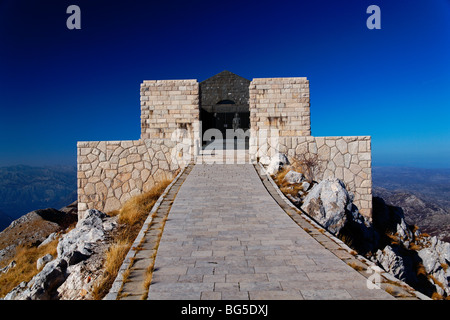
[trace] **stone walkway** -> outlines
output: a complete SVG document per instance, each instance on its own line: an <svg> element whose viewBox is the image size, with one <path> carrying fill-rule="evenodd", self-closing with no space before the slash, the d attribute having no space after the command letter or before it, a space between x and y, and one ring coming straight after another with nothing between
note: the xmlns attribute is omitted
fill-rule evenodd
<svg viewBox="0 0 450 320"><path fill-rule="evenodd" d="M173 201L157 250L148 298L152 300L165 299L285 299L395 299L384 290L368 289L365 277L321 244L293 220L277 203L264 186L253 165L249 164L219 165L196 164L186 178Z"/></svg>

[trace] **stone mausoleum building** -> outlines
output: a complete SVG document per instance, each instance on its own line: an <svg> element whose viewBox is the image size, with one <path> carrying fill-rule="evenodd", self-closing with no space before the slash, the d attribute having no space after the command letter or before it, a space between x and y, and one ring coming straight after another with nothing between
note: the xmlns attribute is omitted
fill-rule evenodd
<svg viewBox="0 0 450 320"><path fill-rule="evenodd" d="M354 203L363 215L372 217L371 136L321 137L311 137L309 81L304 77L278 78L256 78L251 81L228 71L224 71L200 83L196 80L144 80L140 89L141 111L141 136L139 140L125 141L101 141L77 142L78 180L78 212L93 208L107 212L118 208L131 197L146 191L161 177L174 172L192 162L199 163L219 162L234 163L254 162L278 152L284 153L291 159L304 153L317 154L322 164L317 178L337 177L343 181L350 192L354 194ZM223 158L222 149L233 153Z"/></svg>

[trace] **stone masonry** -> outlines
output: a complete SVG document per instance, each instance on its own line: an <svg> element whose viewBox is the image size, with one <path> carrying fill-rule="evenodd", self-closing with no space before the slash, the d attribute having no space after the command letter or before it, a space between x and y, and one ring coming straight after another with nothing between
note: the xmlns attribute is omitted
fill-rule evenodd
<svg viewBox="0 0 450 320"><path fill-rule="evenodd" d="M144 81L141 85L141 139L152 139L156 138L167 139L172 139L172 133L178 129L182 129L187 130L193 137L194 131L194 127L197 123L197 129L198 131L199 109L199 83L195 80L157 80L155 81Z"/></svg>
<svg viewBox="0 0 450 320"><path fill-rule="evenodd" d="M106 141L78 142L77 148L78 178L78 199L79 213L91 208L107 212L117 209L132 196L146 191L157 181L166 176L171 176L175 171L201 159L203 141L200 118L202 100L209 104L214 103L214 98L200 94L200 86L197 80L145 80L141 85L141 136L139 140L127 141ZM261 158L280 152L287 154L291 161L303 153L317 154L321 162L320 171L315 175L318 179L334 176L342 180L349 191L354 194L354 202L362 214L370 218L372 210L371 136L329 137L311 137L309 81L305 77L295 78L264 78L254 79L250 82L248 99L250 144L248 152L250 161L254 162ZM215 82L224 80L224 88L238 76L227 71L215 76ZM246 99L235 101L242 108L246 108ZM229 107L237 107L231 103ZM223 94L219 98L223 101Z"/></svg>
<svg viewBox="0 0 450 320"><path fill-rule="evenodd" d="M187 164L183 162L178 162L175 154L170 152L175 150L176 141L158 139L152 140L122 141L78 142L78 208L79 214L88 209L95 208L107 212L118 209L124 203L133 196L149 190L159 180L172 177L173 172Z"/></svg>
<svg viewBox="0 0 450 320"><path fill-rule="evenodd" d="M252 80L250 87L250 112L251 128L256 131L263 129L278 129L280 137L289 136L293 137L300 136L307 136L311 135L310 120L309 87L309 81L305 78L263 78Z"/></svg>

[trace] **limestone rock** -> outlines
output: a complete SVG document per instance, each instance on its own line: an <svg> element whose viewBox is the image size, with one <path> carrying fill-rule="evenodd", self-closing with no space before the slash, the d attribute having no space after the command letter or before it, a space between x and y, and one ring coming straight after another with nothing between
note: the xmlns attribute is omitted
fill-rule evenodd
<svg viewBox="0 0 450 320"><path fill-rule="evenodd" d="M280 169L289 164L289 161L286 155L282 153L277 153L272 157L268 166L266 170L269 175L273 175L277 173Z"/></svg>
<svg viewBox="0 0 450 320"><path fill-rule="evenodd" d="M301 173L291 170L285 175L284 180L290 184L298 184L302 182L304 178L304 175Z"/></svg>
<svg viewBox="0 0 450 320"><path fill-rule="evenodd" d="M5 300L35 300L58 299L60 292L59 287L64 283L74 270L80 270L77 266L80 262L84 262L102 246L104 246L105 233L107 232L104 228L111 230L116 226L115 222L104 221L107 216L98 210L90 209L83 214L83 219L79 220L75 228L61 237L57 247L58 256L54 261L52 255L47 255L38 260L38 268L44 267L29 283L23 283L15 288L5 296ZM77 283L77 273L70 278L70 284ZM101 271L101 263L96 263L94 268ZM84 265L95 265L90 262Z"/></svg>
<svg viewBox="0 0 450 320"><path fill-rule="evenodd" d="M303 181L302 183L301 181L301 188L303 192L306 192L310 187L311 185L312 184L307 181Z"/></svg>
<svg viewBox="0 0 450 320"><path fill-rule="evenodd" d="M14 260L12 261L6 266L2 268L0 268L0 273L7 273L8 271L16 266L16 261Z"/></svg>
<svg viewBox="0 0 450 320"><path fill-rule="evenodd" d="M63 283L66 277L67 262L63 259L55 259L45 265L41 272L36 275L28 284L22 283L6 295L4 299L7 300L48 300L54 298L56 288Z"/></svg>
<svg viewBox="0 0 450 320"><path fill-rule="evenodd" d="M38 247L38 248L44 246L48 244L57 238L57 233L55 232L51 233Z"/></svg>
<svg viewBox="0 0 450 320"><path fill-rule="evenodd" d="M57 248L58 257L66 260L69 265L75 264L89 257L92 253L92 248L96 242L103 239L104 235L102 218L107 216L103 213L94 209L89 209L84 215L83 219L79 220L75 228L65 235L60 241Z"/></svg>
<svg viewBox="0 0 450 320"><path fill-rule="evenodd" d="M406 273L404 261L401 255L398 255L393 249L393 248L388 245L382 250L378 250L376 254L376 258L383 268L390 273L396 277L401 280L406 280Z"/></svg>
<svg viewBox="0 0 450 320"><path fill-rule="evenodd" d="M428 244L429 246L422 249L418 251L418 255L422 261L422 263L425 268L426 272L440 283L435 283L434 279L432 282L435 286L438 293L442 295L444 292L448 295L450 295L450 285L449 281L450 277L450 268L448 268L450 255L450 243L444 242L439 240L435 237L431 237Z"/></svg>
<svg viewBox="0 0 450 320"><path fill-rule="evenodd" d="M52 261L54 257L50 254L48 254L38 259L36 264L38 265L36 266L38 270L42 269L48 262Z"/></svg>
<svg viewBox="0 0 450 320"><path fill-rule="evenodd" d="M348 193L345 188L343 182L336 178L327 178L314 186L305 198L301 207L302 209L324 227L334 234L338 234L340 230L344 227L348 219L349 207L352 203Z"/></svg>

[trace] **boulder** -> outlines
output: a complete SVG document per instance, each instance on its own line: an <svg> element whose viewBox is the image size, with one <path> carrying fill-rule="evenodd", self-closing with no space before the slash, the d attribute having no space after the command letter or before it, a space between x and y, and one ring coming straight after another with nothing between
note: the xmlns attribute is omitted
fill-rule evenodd
<svg viewBox="0 0 450 320"><path fill-rule="evenodd" d="M28 284L22 283L6 295L4 299L7 300L48 300L53 299L56 293L56 289L64 282L67 276L66 272L67 266L67 262L62 259L55 259L45 265L41 272L38 273Z"/></svg>
<svg viewBox="0 0 450 320"><path fill-rule="evenodd" d="M92 249L96 242L104 238L103 221L101 220L107 216L103 213L95 209L91 209L86 211L81 220L79 220L75 228L65 235L60 241L57 248L58 257L65 260L70 266L88 258L92 253Z"/></svg>
<svg viewBox="0 0 450 320"><path fill-rule="evenodd" d="M269 165L271 160L269 156L264 156L260 158L259 161L262 165L266 166Z"/></svg>
<svg viewBox="0 0 450 320"><path fill-rule="evenodd" d="M306 192L310 187L311 185L312 184L307 181L303 181L302 183L301 181L301 188L303 192Z"/></svg>
<svg viewBox="0 0 450 320"><path fill-rule="evenodd" d="M37 270L41 270L48 262L52 261L54 257L50 254L46 254L46 255L38 259L36 264Z"/></svg>
<svg viewBox="0 0 450 320"><path fill-rule="evenodd" d="M266 169L267 173L267 174L272 175L276 174L279 170L281 170L284 166L289 164L289 161L286 155L281 153L276 153L271 159L269 164Z"/></svg>
<svg viewBox="0 0 450 320"><path fill-rule="evenodd" d="M344 226L349 218L349 214L353 206L351 199L342 181L336 178L327 178L314 186L304 199L301 208L303 210L325 228L336 236Z"/></svg>
<svg viewBox="0 0 450 320"><path fill-rule="evenodd" d="M290 170L284 177L284 181L290 184L300 184L304 179L304 175L301 173L294 171L295 170Z"/></svg>

